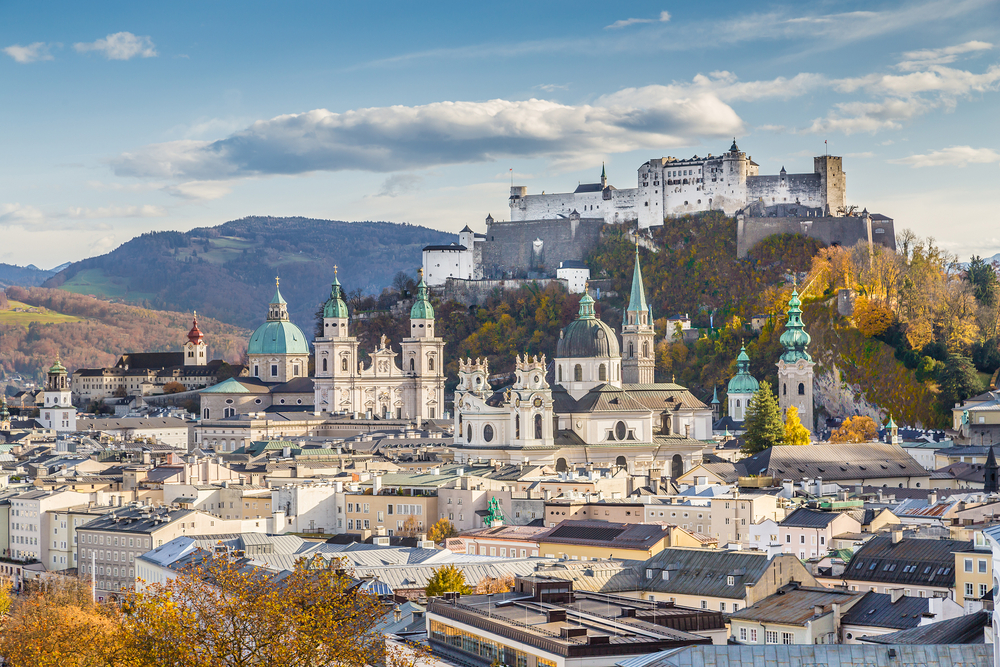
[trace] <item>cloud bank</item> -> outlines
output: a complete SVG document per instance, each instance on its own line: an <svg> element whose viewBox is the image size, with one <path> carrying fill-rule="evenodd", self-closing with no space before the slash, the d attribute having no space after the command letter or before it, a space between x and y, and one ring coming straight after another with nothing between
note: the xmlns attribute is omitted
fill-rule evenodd
<svg viewBox="0 0 1000 667"><path fill-rule="evenodd" d="M963 167L972 164L979 164L1000 163L1000 152L987 148L973 148L969 146L954 146L924 154L919 154L889 161L893 163L908 165L915 168L926 167L953 166Z"/></svg>

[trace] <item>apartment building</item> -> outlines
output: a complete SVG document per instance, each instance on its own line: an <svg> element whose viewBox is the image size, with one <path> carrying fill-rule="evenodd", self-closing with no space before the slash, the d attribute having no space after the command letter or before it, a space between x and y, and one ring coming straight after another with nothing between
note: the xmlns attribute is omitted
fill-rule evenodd
<svg viewBox="0 0 1000 667"><path fill-rule="evenodd" d="M33 490L10 497L9 516L9 554L12 559L20 561L37 560L46 566L51 565L50 546L53 542L50 510L61 509L87 503L91 499L89 495L67 490ZM60 541L56 540L57 548Z"/></svg>

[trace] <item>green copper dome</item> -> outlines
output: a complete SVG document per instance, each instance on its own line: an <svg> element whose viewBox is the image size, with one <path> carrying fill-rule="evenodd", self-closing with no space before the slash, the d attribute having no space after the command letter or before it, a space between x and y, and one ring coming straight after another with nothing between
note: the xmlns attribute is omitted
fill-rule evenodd
<svg viewBox="0 0 1000 667"><path fill-rule="evenodd" d="M251 336L248 346L247 354L252 355L309 354L309 347L305 336L300 328L288 321L268 321L258 327Z"/></svg>
<svg viewBox="0 0 1000 667"><path fill-rule="evenodd" d="M743 345L737 359L737 373L729 382L727 388L727 394L754 394L759 388L759 383L749 372L750 359Z"/></svg>
<svg viewBox="0 0 1000 667"><path fill-rule="evenodd" d="M785 326L785 330L780 337L780 342L785 349L780 358L787 363L794 363L800 360L812 361L811 356L805 351L811 341L811 337L804 329L804 325L801 318L801 302L798 297L797 290L793 287L792 297L789 302L788 319Z"/></svg>
<svg viewBox="0 0 1000 667"><path fill-rule="evenodd" d="M335 275L333 283L331 285L331 294L324 307L323 318L348 318L349 316L341 285L337 277L335 269Z"/></svg>
<svg viewBox="0 0 1000 667"><path fill-rule="evenodd" d="M580 301L578 318L564 328L557 343L556 358L566 358L620 357L620 350L616 334L613 329L595 316L593 299L586 291Z"/></svg>
<svg viewBox="0 0 1000 667"><path fill-rule="evenodd" d="M418 271L419 277L419 281L417 287L416 299L411 309L410 319L434 319L434 310L430 302L428 294L428 289L424 281L422 268Z"/></svg>
<svg viewBox="0 0 1000 667"><path fill-rule="evenodd" d="M55 364L47 371L51 374L66 374L67 370L61 363L57 356Z"/></svg>

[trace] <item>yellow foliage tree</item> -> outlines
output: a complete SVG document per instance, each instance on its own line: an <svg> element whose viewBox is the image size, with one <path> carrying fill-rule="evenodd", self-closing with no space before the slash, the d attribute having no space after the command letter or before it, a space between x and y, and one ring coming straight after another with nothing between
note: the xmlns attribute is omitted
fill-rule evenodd
<svg viewBox="0 0 1000 667"><path fill-rule="evenodd" d="M834 443L861 443L874 441L877 437L878 427L872 418L867 416L858 416L845 419L841 426L831 434L829 442Z"/></svg>
<svg viewBox="0 0 1000 667"><path fill-rule="evenodd" d="M867 337L875 337L886 331L894 320L894 314L884 303L864 297L858 297L855 302L855 307L853 315L854 324L859 331Z"/></svg>
<svg viewBox="0 0 1000 667"><path fill-rule="evenodd" d="M509 592L513 589L514 583L514 579L513 575L507 575L502 577L484 577L476 586L474 590L476 594L495 594Z"/></svg>
<svg viewBox="0 0 1000 667"><path fill-rule="evenodd" d="M431 526L426 537L431 541L438 542L445 540L447 538L455 536L458 532L452 522L445 518L442 518Z"/></svg>
<svg viewBox="0 0 1000 667"><path fill-rule="evenodd" d="M798 415L798 409L794 406L790 406L787 411L785 426L785 445L801 446L810 444L810 434L807 428L803 426Z"/></svg>

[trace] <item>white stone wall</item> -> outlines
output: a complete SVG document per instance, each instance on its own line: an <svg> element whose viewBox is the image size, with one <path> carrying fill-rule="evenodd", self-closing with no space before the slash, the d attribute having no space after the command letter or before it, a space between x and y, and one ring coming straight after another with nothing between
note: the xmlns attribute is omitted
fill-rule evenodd
<svg viewBox="0 0 1000 667"><path fill-rule="evenodd" d="M571 293L584 293L586 284L590 277L590 270L586 268L558 268L556 274L558 279L562 279L567 281L568 291Z"/></svg>
<svg viewBox="0 0 1000 667"><path fill-rule="evenodd" d="M321 528L328 533L344 532L338 529L338 487L333 484L309 484L307 485L288 485L272 489L271 507L276 511L285 511L288 532L299 532Z"/></svg>

